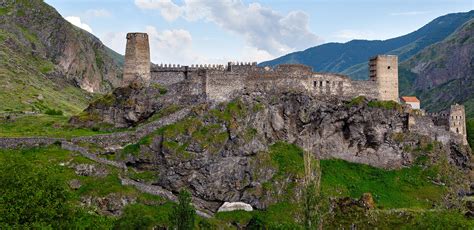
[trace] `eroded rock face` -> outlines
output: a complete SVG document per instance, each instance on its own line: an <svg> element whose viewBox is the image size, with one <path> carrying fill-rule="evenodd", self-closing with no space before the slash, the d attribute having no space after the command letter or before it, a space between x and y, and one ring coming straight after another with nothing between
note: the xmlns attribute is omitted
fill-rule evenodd
<svg viewBox="0 0 474 230"><path fill-rule="evenodd" d="M182 108L195 105L203 102L205 98L203 94L195 95L190 95L186 94L186 84L177 84L170 86L166 89L159 85L153 84L148 87L143 87L133 84L129 86L117 88L111 93L100 98L93 102L79 115L71 118L70 123L77 126L86 127L93 127L102 128L106 127L115 128L125 128L135 126L145 121L156 113L166 111L171 112L173 108Z"/></svg>
<svg viewBox="0 0 474 230"><path fill-rule="evenodd" d="M177 91L170 90L170 93L160 97L154 101L138 100L143 104L150 103L150 113L158 113L172 103L192 108L192 112L188 117L169 127L156 132L138 143L137 152L132 154L119 150L118 155L130 166L138 169L155 171L158 176L152 183L177 194L183 187L189 189L195 198L199 198L203 208L215 213L224 202L244 202L259 210L284 199L299 200L302 195L302 188L301 184L304 179L301 174L281 171L269 148L276 143L283 142L299 146L316 157L325 159L334 158L371 165L380 168L393 169L410 165L414 160L412 154L403 149L406 145L415 146L420 144L419 135L414 135L413 139L400 140L396 138L399 134L408 135L407 126L407 114L401 110L369 107L367 101L354 105L336 98L319 98L296 93L283 93L272 95L260 95L246 94L228 104L215 105L194 97L179 98ZM462 168L467 156L465 150L445 146L451 161ZM110 110L108 106L104 111L116 110L115 122L125 118L129 111L120 105ZM119 100L126 101L130 98L146 96L142 91ZM365 197L364 208L372 208L372 203L369 197ZM144 113L137 113L138 120L146 119ZM134 121L122 123L129 125Z"/></svg>
<svg viewBox="0 0 474 230"><path fill-rule="evenodd" d="M123 57L105 46L97 37L81 29L74 26L63 18L56 10L42 1L38 0L23 1L7 0L1 2L2 8L7 10L8 14L4 14L0 15L0 29L11 32L16 34L21 45L31 50L31 54L36 58L51 61L53 65L47 75L52 79L59 78L66 79L71 83L78 87L90 92L106 92L120 85L122 80L122 68L120 63L123 59ZM15 50L18 48L12 45L11 49Z"/></svg>
<svg viewBox="0 0 474 230"><path fill-rule="evenodd" d="M203 103L195 106L190 117L180 122L167 131L160 132L149 138L147 143L140 145L139 153L127 158L128 164L137 168L156 171L158 176L154 184L176 193L183 188L189 189L193 195L209 203L204 205L214 213L223 202L244 202L257 209L263 209L276 202L286 199L298 200L302 194L302 175L287 173L282 174L271 155L269 147L278 142L291 143L302 147L316 157L325 159L337 158L383 168L392 169L410 165L414 161L411 153L404 150L406 144L416 147L421 144L419 139L397 140L396 135L407 133L407 114L395 109L371 108L365 102L358 105L349 105L347 101L337 99L319 98L298 94L263 95L257 96L246 94L227 106ZM463 162L468 153L461 148L454 152L447 146L445 150ZM367 209L374 205L368 195L362 205Z"/></svg>

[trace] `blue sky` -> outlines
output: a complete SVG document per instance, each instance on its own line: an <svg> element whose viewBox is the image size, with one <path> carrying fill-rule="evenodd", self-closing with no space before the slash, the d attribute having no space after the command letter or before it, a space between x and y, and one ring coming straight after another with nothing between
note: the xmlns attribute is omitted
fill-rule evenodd
<svg viewBox="0 0 474 230"><path fill-rule="evenodd" d="M60 14L74 24L91 32L102 40L109 47L123 55L125 48L125 36L127 32L147 32L150 37L151 54L153 63L200 64L211 63L222 64L228 61L262 61L274 58L290 52L301 50L317 45L329 42L344 42L354 39L382 40L410 33L439 16L456 12L464 12L474 9L474 0L289 0L100 0L44 0L49 4L56 8Z"/></svg>

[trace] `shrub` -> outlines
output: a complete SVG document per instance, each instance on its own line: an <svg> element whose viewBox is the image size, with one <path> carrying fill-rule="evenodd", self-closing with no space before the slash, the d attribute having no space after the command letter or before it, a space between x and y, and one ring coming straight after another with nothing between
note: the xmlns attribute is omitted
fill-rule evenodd
<svg viewBox="0 0 474 230"><path fill-rule="evenodd" d="M59 110L51 109L47 109L45 112L45 114L50 115L55 115L59 116L63 115L63 111Z"/></svg>

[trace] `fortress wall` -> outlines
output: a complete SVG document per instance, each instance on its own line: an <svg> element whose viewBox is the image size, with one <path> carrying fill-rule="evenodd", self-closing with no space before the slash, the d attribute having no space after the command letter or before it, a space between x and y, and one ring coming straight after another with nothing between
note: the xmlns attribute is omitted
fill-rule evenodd
<svg viewBox="0 0 474 230"><path fill-rule="evenodd" d="M322 95L320 96L328 95L345 96L352 93L352 87L351 80L347 77L343 75L324 73L314 73L311 77L306 80L305 84L310 92L314 95Z"/></svg>
<svg viewBox="0 0 474 230"><path fill-rule="evenodd" d="M299 64L282 64L275 67L274 71L283 76L289 77L293 77L310 76L314 73L311 67Z"/></svg>
<svg viewBox="0 0 474 230"><path fill-rule="evenodd" d="M378 99L379 95L379 91L377 85L377 83L373 81L351 81L352 85L352 92L346 96L352 97L363 96L370 99Z"/></svg>
<svg viewBox="0 0 474 230"><path fill-rule="evenodd" d="M302 78L297 79L293 78L278 77L277 75L267 75L269 76L257 78L253 77L247 79L247 83L245 89L249 91L270 92L279 92L277 93L286 92L308 92L308 88L307 81Z"/></svg>
<svg viewBox="0 0 474 230"><path fill-rule="evenodd" d="M232 99L234 95L240 92L244 89L245 79L246 74L243 74L232 72L217 70L206 70L205 85L206 87L204 92L206 92L208 100L221 102L222 101L226 101Z"/></svg>
<svg viewBox="0 0 474 230"><path fill-rule="evenodd" d="M154 71L156 72L151 72L151 81L152 83L156 83L162 85L168 86L185 80L185 72L183 71L172 71L174 72L168 71Z"/></svg>
<svg viewBox="0 0 474 230"><path fill-rule="evenodd" d="M410 132L415 132L423 135L432 137L435 141L439 141L445 145L449 143L453 138L453 134L447 130L446 126L437 126L429 116L425 116L409 115L409 124L408 128Z"/></svg>

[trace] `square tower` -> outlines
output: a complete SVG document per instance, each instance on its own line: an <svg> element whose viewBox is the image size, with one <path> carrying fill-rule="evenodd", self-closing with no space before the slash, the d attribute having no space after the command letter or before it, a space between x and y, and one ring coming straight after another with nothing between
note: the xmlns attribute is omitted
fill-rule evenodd
<svg viewBox="0 0 474 230"><path fill-rule="evenodd" d="M132 83L140 84L145 86L149 84L151 78L151 74L150 70L151 66L150 56L150 52L148 36L146 33L128 33L126 38L127 38L125 58L124 68L123 75L123 86L126 86Z"/></svg>
<svg viewBox="0 0 474 230"><path fill-rule="evenodd" d="M454 133L459 135L462 136L462 143L467 146L467 132L466 128L465 111L464 105L454 104L456 105L451 105L450 111L449 122L449 130Z"/></svg>
<svg viewBox="0 0 474 230"><path fill-rule="evenodd" d="M390 100L398 102L399 100L398 65L398 57L395 55L378 55L378 56L371 58L369 62L369 79L376 82L377 87L378 91L378 100L383 101L390 101Z"/></svg>

